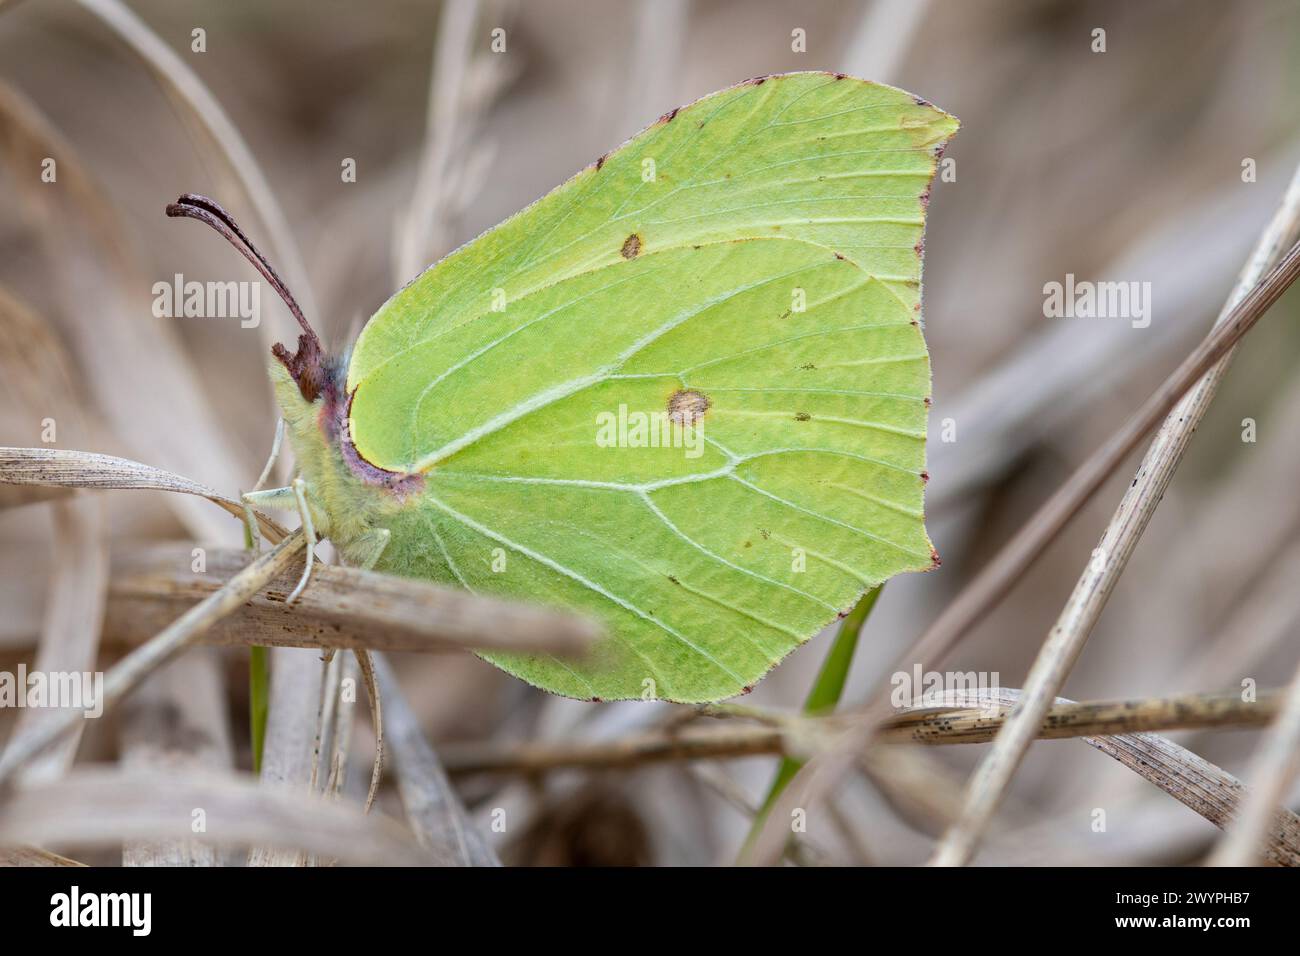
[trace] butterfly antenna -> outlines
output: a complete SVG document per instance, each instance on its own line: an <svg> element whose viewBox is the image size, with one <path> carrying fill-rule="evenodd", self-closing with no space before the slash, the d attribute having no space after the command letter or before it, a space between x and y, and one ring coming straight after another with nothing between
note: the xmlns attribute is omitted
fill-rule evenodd
<svg viewBox="0 0 1300 956"><path fill-rule="evenodd" d="M197 194L186 194L166 207L166 215L175 218L182 217L195 219L208 225L220 234L248 260L268 282L285 303L302 329L296 354L291 355L285 347L277 343L271 351L288 369L308 401L313 401L320 391L324 364L324 352L318 336L304 315L296 300L274 268L228 212L216 200Z"/></svg>

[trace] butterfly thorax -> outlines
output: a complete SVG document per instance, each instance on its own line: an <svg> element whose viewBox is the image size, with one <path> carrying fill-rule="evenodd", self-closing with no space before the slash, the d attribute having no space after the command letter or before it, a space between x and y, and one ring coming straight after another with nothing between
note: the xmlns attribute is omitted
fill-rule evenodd
<svg viewBox="0 0 1300 956"><path fill-rule="evenodd" d="M344 387L346 360L325 360L312 372L313 396L310 400L292 366L273 362L269 370L301 475L307 482L309 498L314 508L320 510L320 529L350 561L352 546L370 531L385 526L423 484L423 476L399 474L376 467L361 456L350 438L347 414L348 402Z"/></svg>

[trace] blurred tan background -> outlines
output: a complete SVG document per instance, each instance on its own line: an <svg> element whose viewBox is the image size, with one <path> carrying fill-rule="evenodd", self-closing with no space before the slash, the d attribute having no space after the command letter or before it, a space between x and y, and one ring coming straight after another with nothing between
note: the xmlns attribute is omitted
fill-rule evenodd
<svg viewBox="0 0 1300 956"><path fill-rule="evenodd" d="M0 444L41 445L41 407L68 409L57 445L120 454L172 469L231 494L256 478L276 424L264 370L267 342L286 337L292 321L264 289L262 329L222 320L152 318L150 287L157 280L253 278L240 259L205 231L166 220L162 207L185 191L222 200L274 259L330 345L342 348L382 300L426 264L519 209L671 108L759 73L831 69L900 85L960 117L964 126L949 151L956 181L935 184L926 243L925 325L934 365L929 512L943 568L890 583L866 629L846 699L854 701L1038 504L1133 411L1209 327L1300 160L1300 3L1279 0L1119 3L976 1L783 2L733 0L477 3L133 0L129 7L201 80L248 144L299 252L283 248L194 114L103 21L101 1L29 0L0 4L0 286L34 317L30 337L0 343L29 365L66 354L26 384L13 376L1 387ZM1294 293L1251 334L1063 693L1077 700L1282 685L1296 666L1300 559L1300 378ZM709 780L677 764L612 775L557 775L544 790L467 782L470 809L508 805L533 827L527 839L501 839L507 858L522 862L724 863L733 859L749 821L717 793L731 784L753 801L764 793L774 761L755 759L713 766ZM1211 825L1080 741L1036 744L980 861L1178 863L1199 857L1216 835ZM402 681L434 742L612 736L663 718L659 705L592 705L549 699L470 657L399 658ZM1128 480L1128 465L943 668L995 671L1017 688ZM0 511L0 660L29 660L48 613L58 554L85 531L60 530L51 505ZM202 539L238 543L238 524L206 505L126 491L102 497L106 541ZM908 808L891 805L864 779L847 781L837 805L879 863L924 860L933 836ZM1078 278L1152 283L1152 324L1142 330L1121 319L1045 319L1043 283ZM828 645L824 634L789 658L745 702L790 708L799 705ZM232 759L248 766L244 663L236 653L220 655ZM1245 731L1174 736L1209 760L1240 774L1258 734ZM932 750L936 788L955 795L983 747ZM831 861L857 858L843 828L814 818L808 841ZM115 735L97 728L82 756L112 757ZM40 159L55 155L62 189L40 181ZM1108 832L1091 832L1091 809L1109 807ZM505 29L506 52L490 52L492 29ZM206 52L191 52L193 29L206 30ZM940 442L941 421L952 418L957 441ZM1106 30L1106 52L1092 52L1094 28ZM1242 442L1245 418L1256 421L1257 442ZM806 31L806 52L792 51L793 30ZM356 182L341 181L345 159L356 161Z"/></svg>

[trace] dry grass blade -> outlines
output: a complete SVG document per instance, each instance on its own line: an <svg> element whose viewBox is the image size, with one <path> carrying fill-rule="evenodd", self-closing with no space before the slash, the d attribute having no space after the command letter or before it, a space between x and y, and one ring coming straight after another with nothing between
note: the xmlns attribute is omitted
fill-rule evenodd
<svg viewBox="0 0 1300 956"><path fill-rule="evenodd" d="M158 490L199 496L207 499L242 521L245 514L243 505L187 478L132 460L94 453L60 449L0 447L0 484L69 488ZM256 517L261 531L272 542L281 541L288 533L279 524L259 513Z"/></svg>
<svg viewBox="0 0 1300 956"><path fill-rule="evenodd" d="M333 742L330 760L330 772L325 784L324 792L336 798L341 795L346 780L347 760L352 738L354 707L338 708L333 730ZM346 654L337 656L341 662L342 680L351 680L354 687L359 673L359 665L356 656Z"/></svg>
<svg viewBox="0 0 1300 956"><path fill-rule="evenodd" d="M1236 826L1231 828L1212 856L1210 864L1221 866L1245 866L1253 864L1260 850L1268 854L1272 829L1278 825L1278 807L1286 798L1289 787L1300 765L1300 670L1296 670L1285 696L1285 702L1275 723L1269 730L1252 762L1249 778L1252 782L1252 789L1246 798Z"/></svg>
<svg viewBox="0 0 1300 956"><path fill-rule="evenodd" d="M518 604L413 580L340 566L317 565L310 586L292 608L284 603L301 570L297 566L279 575L230 618L210 632L209 639L223 643L305 647L421 651L491 649L574 655L585 652L600 633L597 625L587 619L536 606ZM205 570L194 572L189 546L160 545L135 549L115 557L106 630L111 639L134 641L150 633L158 620L224 586L246 564L246 551L209 548L205 554Z"/></svg>
<svg viewBox="0 0 1300 956"><path fill-rule="evenodd" d="M221 590L214 593L192 608L148 642L127 655L105 675L100 705L106 712L148 676L169 661L183 649L197 641L204 631L245 602L291 562L305 543L301 532L295 531L272 549L256 559ZM75 730L83 716L78 711L59 711L32 733L12 743L0 758L0 784L9 781L16 771L63 736Z"/></svg>
<svg viewBox="0 0 1300 956"><path fill-rule="evenodd" d="M1279 264L1249 292L1176 369L1134 415L1064 483L966 587L913 646L900 657L900 661L935 661L947 653L982 615L1002 599L1035 560L1141 441L1203 376L1238 343L1300 275L1300 246L1293 246ZM853 765L852 755L864 749L874 732L875 722L882 716L879 697L865 708L856 728L846 732L844 743L800 771L775 806L772 818L786 819L794 808L808 806L820 800L839 777ZM777 859L785 838L783 827L768 822L744 859L748 863L769 863Z"/></svg>
<svg viewBox="0 0 1300 956"><path fill-rule="evenodd" d="M375 669L386 705L389 743L399 790L408 820L421 844L431 852L440 866L499 866L500 862L488 842L473 824L448 780L436 755L425 739L415 716L401 693L392 670L382 655L375 655Z"/></svg>
<svg viewBox="0 0 1300 956"><path fill-rule="evenodd" d="M965 865L975 853L981 835L1010 784L1044 716L1065 681L1166 490L1232 359L1230 348L1197 378L1193 388L1172 408L1145 455L1108 526L1030 670L1017 708L971 779L963 815L944 838L935 856L937 865ZM1244 268L1215 325L1215 330L1229 329L1242 304L1265 274L1276 269L1300 235L1300 173L1298 169L1285 197Z"/></svg>
<svg viewBox="0 0 1300 956"><path fill-rule="evenodd" d="M21 788L9 794L0 809L0 844L39 843L93 847L117 847L124 841L185 839L193 836L194 808L203 808L207 841L224 846L267 844L360 865L429 865L431 857L402 825L386 817L362 815L355 807L259 786L255 779L242 775L87 769L74 771L56 784Z"/></svg>
<svg viewBox="0 0 1300 956"><path fill-rule="evenodd" d="M370 781L364 806L365 812L370 812L377 794L382 774L384 759L384 735L381 697L375 672L373 659L369 651L357 648L353 653L362 673L366 686L375 738L375 753Z"/></svg>
<svg viewBox="0 0 1300 956"><path fill-rule="evenodd" d="M1158 735L1144 733L1128 736L1085 738L1088 743L1122 763L1221 829L1226 829L1240 813L1242 805L1249 793L1242 783L1222 769ZM1292 867L1300 865L1300 817L1286 810L1278 810L1261 842L1264 854L1271 863Z"/></svg>
<svg viewBox="0 0 1300 956"><path fill-rule="evenodd" d="M336 749L345 744L335 736L337 707L339 700L346 656L335 655L331 649L323 659L324 666L320 668L320 681L309 790L314 793L318 792L322 753L333 744Z"/></svg>

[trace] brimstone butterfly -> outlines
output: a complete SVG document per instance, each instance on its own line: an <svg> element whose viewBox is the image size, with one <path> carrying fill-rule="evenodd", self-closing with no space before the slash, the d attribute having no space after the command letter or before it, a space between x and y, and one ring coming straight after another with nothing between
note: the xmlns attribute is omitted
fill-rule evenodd
<svg viewBox="0 0 1300 956"><path fill-rule="evenodd" d="M301 474L297 497L347 561L389 572L586 612L602 621L609 635L586 660L484 653L493 664L548 691L577 698L711 701L738 694L887 577L938 563L923 523L924 457L931 370L920 326L922 240L930 183L956 119L904 91L834 74L800 73L754 79L675 110L529 207L441 260L387 301L365 326L349 356L328 357L282 283L219 205L186 196L168 212L205 220L235 240L288 302L304 328L295 355L277 345L271 373ZM286 489L257 496L262 503L290 503L295 495Z"/></svg>

